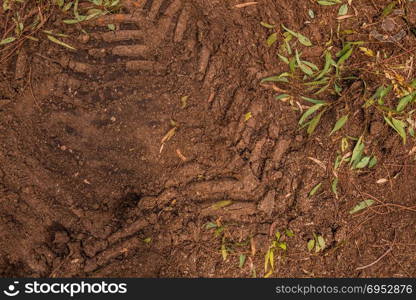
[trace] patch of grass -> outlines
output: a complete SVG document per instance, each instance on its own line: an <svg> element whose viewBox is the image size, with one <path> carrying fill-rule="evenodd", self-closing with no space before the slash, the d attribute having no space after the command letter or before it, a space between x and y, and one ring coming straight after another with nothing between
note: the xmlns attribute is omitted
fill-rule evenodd
<svg viewBox="0 0 416 300"><path fill-rule="evenodd" d="M31 40L37 42L41 40L46 39L69 50L76 50L76 48L61 38L69 38L69 36L53 30L50 23L55 20L60 20L63 25L70 26L91 20L98 17L116 12L118 12L121 8L120 0L19 0L2 0L0 3L0 21L2 25L0 35L0 52L3 52L2 61L4 61L11 57L23 44L27 40ZM115 26L109 23L108 30L115 30ZM77 27L84 32L83 27Z"/></svg>
<svg viewBox="0 0 416 300"><path fill-rule="evenodd" d="M307 248L309 252L313 251L316 253L323 251L326 247L326 243L324 237L321 235L314 233L313 234L313 239L308 240L307 244Z"/></svg>
<svg viewBox="0 0 416 300"><path fill-rule="evenodd" d="M286 241L288 237L289 238L294 236L294 234L290 229L286 229L282 235L279 231L276 232L273 240L272 240L270 245L265 255L265 259L264 270L265 274L264 277L267 278L271 276L275 270L275 262L276 253L280 252L284 254L287 250L288 249L288 245Z"/></svg>
<svg viewBox="0 0 416 300"><path fill-rule="evenodd" d="M328 134L333 140L341 139L341 147L337 152L330 180L330 190L339 199L339 171L343 166L354 172L366 172L377 166L378 158L366 148L366 141L370 140L369 124L374 120L384 122L386 127L399 136L405 145L410 138L415 138L416 121L414 119L416 96L416 75L414 69L414 55L416 48L409 50L403 48L400 41L379 41L379 36L361 32L364 25L357 23L360 12L360 2L351 0L315 0L316 4L322 5L322 10L332 9L334 21L326 27L321 28L331 35L327 41L313 41L305 34L283 25L280 27L264 22L260 24L268 33L266 44L277 52L276 60L280 60L281 64L284 68L282 73L268 76L259 83L278 92L274 99L285 103L289 103L292 109L299 112L299 130L305 130L309 136L313 135L327 115L337 116ZM407 18L406 4L414 1L389 1L376 15L378 27L387 18L395 14L397 9L404 13L400 17L406 24L405 30L410 38L416 37L414 27ZM312 5L308 12L310 26L317 26L320 16ZM320 50L319 62L309 60L304 54L312 47ZM361 125L359 137L353 137L349 131L349 122ZM310 240L308 245L320 252L323 247L319 244L318 237L314 233L314 239ZM317 193L322 184L318 182L309 193L309 198ZM362 114L364 120L357 121L357 114ZM357 211L368 202L362 202L360 206L353 211Z"/></svg>
<svg viewBox="0 0 416 300"><path fill-rule="evenodd" d="M235 241L228 230L228 226L222 224L220 218L214 222L209 222L204 225L207 230L213 230L214 236L215 238L220 240L220 247L219 251L224 262L231 256L238 257L238 266L241 270L245 264L247 258L247 254L249 254L248 248L250 241L248 240L239 241Z"/></svg>
<svg viewBox="0 0 416 300"><path fill-rule="evenodd" d="M275 90L285 91L276 96L277 100L289 101L293 108L300 111L301 115L298 123L301 129L305 128L308 135L312 135L318 127L325 115L330 112L339 116L328 134L333 135L343 131L357 109L365 109L367 115L378 114L390 128L394 130L402 139L405 144L409 135L415 137L415 122L412 117L414 113L413 105L416 101L416 78L412 77L412 57L408 60L401 54L389 57L387 52L372 50L373 45L378 43L367 39L351 41L355 28L344 27L343 20L355 17L349 12L356 11L352 1L334 0L318 0L317 3L325 7L338 6L337 13L334 17L337 21L337 29L325 28L331 31L331 37L325 44L321 54L322 68L304 58L302 53L304 49L313 46L313 42L308 37L301 33L282 25L282 28L264 22L260 24L270 32L266 42L268 46L277 45L278 51L277 58L287 65L287 70L283 73L265 78L260 82L264 84L271 84ZM380 22L398 8L405 10L406 1L393 1L380 12ZM372 158L362 157L363 161L354 161L353 166L359 168L367 166ZM362 86L360 94L352 95L350 89L356 83ZM311 8L308 13L311 19L319 18ZM367 120L362 128L363 136L366 131L365 127Z"/></svg>

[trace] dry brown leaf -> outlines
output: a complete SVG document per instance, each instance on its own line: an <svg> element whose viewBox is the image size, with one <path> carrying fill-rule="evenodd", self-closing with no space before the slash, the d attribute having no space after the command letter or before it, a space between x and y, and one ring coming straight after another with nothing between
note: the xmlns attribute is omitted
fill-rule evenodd
<svg viewBox="0 0 416 300"><path fill-rule="evenodd" d="M236 8L242 8L247 7L253 5L255 5L259 2L245 2L247 3L243 3L235 5Z"/></svg>
<svg viewBox="0 0 416 300"><path fill-rule="evenodd" d="M176 149L176 152L179 158L183 161L187 161L187 158L181 153L180 149Z"/></svg>
<svg viewBox="0 0 416 300"><path fill-rule="evenodd" d="M354 15L343 15L345 16L340 16L335 19L339 20L342 20L356 16Z"/></svg>
<svg viewBox="0 0 416 300"><path fill-rule="evenodd" d="M161 142L162 144L170 140L174 135L176 131L176 127L175 127L171 129L167 132L167 134L162 138Z"/></svg>
<svg viewBox="0 0 416 300"><path fill-rule="evenodd" d="M255 241L251 236L250 240L251 248L251 253L253 257L255 255L257 250L256 247Z"/></svg>

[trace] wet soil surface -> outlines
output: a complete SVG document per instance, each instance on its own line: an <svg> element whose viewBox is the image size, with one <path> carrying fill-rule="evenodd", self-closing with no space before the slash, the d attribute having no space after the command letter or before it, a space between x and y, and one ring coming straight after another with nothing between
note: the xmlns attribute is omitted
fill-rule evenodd
<svg viewBox="0 0 416 300"><path fill-rule="evenodd" d="M276 92L258 83L262 78L285 71L276 56L277 52L264 44L269 32L258 24L263 21L292 28L310 37L316 46L302 55L311 61L320 56L331 30L322 30L337 24L332 15L334 11L308 1L260 1L255 5L236 9L237 1L148 0L142 3L129 1L121 14L103 17L82 26L89 34L82 33L74 27L66 29L78 51L70 51L46 41L33 46L31 40L3 67L0 90L0 276L96 277L263 277L265 256L276 231L292 230L295 236L284 237L288 249L277 253L274 277L401 277L416 276L415 159L410 153L413 141L403 146L399 137L376 117L370 119L371 134L366 144L378 157L378 167L365 172L354 172L348 169L339 174L338 198L331 192L332 170L341 135L327 136L336 118L336 113L326 115L316 133L310 137L297 127L299 112L274 99ZM360 1L358 18L366 19L376 18L377 11L372 1ZM326 248L319 253L309 252L306 245L315 232L325 238ZM377 199L379 206L354 215L348 213L362 199ZM324 183L317 195L309 198L308 193L317 183ZM307 23L309 7L322 17ZM109 31L106 24L116 24L116 32ZM415 43L415 38L407 37L406 43ZM375 182L382 178L388 179L383 185ZM239 266L241 254L247 259ZM386 252L384 258L368 267ZM358 114L354 124L362 122ZM388 43L379 47L395 47Z"/></svg>

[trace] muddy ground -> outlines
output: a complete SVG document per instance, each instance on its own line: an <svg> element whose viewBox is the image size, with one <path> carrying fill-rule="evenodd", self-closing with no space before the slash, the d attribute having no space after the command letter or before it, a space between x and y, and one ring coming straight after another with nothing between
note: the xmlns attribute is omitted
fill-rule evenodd
<svg viewBox="0 0 416 300"><path fill-rule="evenodd" d="M266 46L265 41L270 33L260 22L287 26L309 36L315 46L303 53L304 57L318 64L331 28L337 29L336 8L319 6L313 1L284 1L260 0L256 5L235 8L242 1L196 0L149 0L139 6L128 0L122 16L107 16L83 25L62 27L58 18L50 24L71 36L66 40L78 50L71 51L44 39L37 42L28 40L1 68L0 91L0 276L62 277L263 277L265 255L276 231L292 230L295 236L285 237L287 251L276 252L276 267L271 277L416 277L415 156L408 153L414 146L414 139L403 145L399 136L386 126L379 115L364 116L360 111L346 129L359 135L359 126L368 121L367 147L379 158L375 169L357 173L346 168L339 174L338 198L331 192L332 168L343 132L327 137L338 116L336 111L326 114L317 130L311 137L298 128L299 111L274 98L276 91L259 83L262 78L285 71L285 66L277 58L277 48ZM376 22L380 12L389 1L362 1L356 3L358 24ZM326 248L319 253L309 252L306 245L314 233L324 236ZM377 206L352 215L348 212L362 199L377 199ZM377 43L376 47L398 53L402 49L391 43ZM409 35L400 43L408 50L416 45L416 37ZM311 198L307 194L321 181L322 189ZM370 28L360 28L361 39L369 39ZM206 224L212 222L224 231L218 234ZM231 200L226 207L216 208L215 203ZM116 34L108 31L107 24L116 24ZM308 12L311 7L318 17L311 21ZM246 256L243 266L239 266L240 255ZM388 180L382 184L375 183L383 178ZM89 34L80 32L80 26Z"/></svg>

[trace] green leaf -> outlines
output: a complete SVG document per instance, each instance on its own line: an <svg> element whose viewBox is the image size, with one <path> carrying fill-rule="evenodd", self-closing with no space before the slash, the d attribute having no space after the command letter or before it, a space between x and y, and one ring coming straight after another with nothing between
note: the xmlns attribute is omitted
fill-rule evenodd
<svg viewBox="0 0 416 300"><path fill-rule="evenodd" d="M286 52L287 50L288 55L292 55L292 49L288 41L286 40L285 39L284 44L286 48ZM290 37L292 37L291 34Z"/></svg>
<svg viewBox="0 0 416 300"><path fill-rule="evenodd" d="M322 103L318 103L309 108L301 117L298 123L300 125L302 125L308 118L310 116L326 104Z"/></svg>
<svg viewBox="0 0 416 300"><path fill-rule="evenodd" d="M379 96L376 98L379 105L383 105L384 103L384 97L388 95L394 86L390 85L385 88L384 89L384 85L382 88L377 96ZM377 92L375 93L377 94Z"/></svg>
<svg viewBox="0 0 416 300"><path fill-rule="evenodd" d="M273 271L274 267L274 250L272 249L270 249L269 259L271 268Z"/></svg>
<svg viewBox="0 0 416 300"><path fill-rule="evenodd" d="M325 64L323 70L321 72L315 79L318 80L325 76L330 70L331 69L332 57L331 53L328 51L326 51L325 54Z"/></svg>
<svg viewBox="0 0 416 300"><path fill-rule="evenodd" d="M341 96L342 88L343 87L340 87L337 83L336 81L334 84L334 89L337 94Z"/></svg>
<svg viewBox="0 0 416 300"><path fill-rule="evenodd" d="M374 204L374 200L370 199L368 199L361 202L353 208L351 209L349 213L352 214L354 214L369 207Z"/></svg>
<svg viewBox="0 0 416 300"><path fill-rule="evenodd" d="M339 179L336 177L332 182L331 187L331 191L337 196L338 196L337 187Z"/></svg>
<svg viewBox="0 0 416 300"><path fill-rule="evenodd" d="M324 109L322 112L321 112L317 115L311 120L307 129L308 136L309 135L311 135L315 130L322 116L325 111Z"/></svg>
<svg viewBox="0 0 416 300"><path fill-rule="evenodd" d="M115 31L116 27L115 28L115 24L108 24L107 26L109 30L114 31Z"/></svg>
<svg viewBox="0 0 416 300"><path fill-rule="evenodd" d="M408 130L409 134L411 137L415 137L415 131L413 127L409 127Z"/></svg>
<svg viewBox="0 0 416 300"><path fill-rule="evenodd" d="M400 120L393 118L391 120L394 126L399 134L402 138L403 139L403 143L406 144L406 135L405 128L406 126L404 122Z"/></svg>
<svg viewBox="0 0 416 300"><path fill-rule="evenodd" d="M290 74L286 72L283 73L279 75L273 76L272 76L265 78L260 81L260 83L269 82L288 82L288 79L286 77L290 76Z"/></svg>
<svg viewBox="0 0 416 300"><path fill-rule="evenodd" d="M398 3L397 1L392 1L394 2L389 3L384 9L382 13L382 17L385 17L392 13L394 9Z"/></svg>
<svg viewBox="0 0 416 300"><path fill-rule="evenodd" d="M294 73L296 68L296 61L295 57L292 57L289 62L289 66L291 73Z"/></svg>
<svg viewBox="0 0 416 300"><path fill-rule="evenodd" d="M228 252L225 244L223 243L221 246L221 251L222 257L224 261L226 260L228 256Z"/></svg>
<svg viewBox="0 0 416 300"><path fill-rule="evenodd" d="M214 232L216 237L220 237L224 230L225 229L224 226L219 226L221 227L217 227L215 230L215 232Z"/></svg>
<svg viewBox="0 0 416 300"><path fill-rule="evenodd" d="M293 31L289 29L282 24L282 26L284 29L285 30L294 36L299 40L299 42L305 46L312 46L312 42L305 36L299 33Z"/></svg>
<svg viewBox="0 0 416 300"><path fill-rule="evenodd" d="M243 268L244 264L246 260L246 255L242 254L239 256L239 267L240 269Z"/></svg>
<svg viewBox="0 0 416 300"><path fill-rule="evenodd" d="M317 184L308 194L310 198L312 196L315 195L322 185L322 183Z"/></svg>
<svg viewBox="0 0 416 300"><path fill-rule="evenodd" d="M341 156L339 155L337 155L337 156L334 163L334 169L337 170L340 166L342 162L343 161Z"/></svg>
<svg viewBox="0 0 416 300"><path fill-rule="evenodd" d="M373 168L377 163L377 158L374 156L373 155L368 165L369 168Z"/></svg>
<svg viewBox="0 0 416 300"><path fill-rule="evenodd" d="M311 9L308 10L308 16L309 14L310 18L314 19L315 18L315 14L313 10Z"/></svg>
<svg viewBox="0 0 416 300"><path fill-rule="evenodd" d="M381 100L383 100L383 98L389 94L393 87L392 85L388 85L386 88L384 85L378 88L375 93L370 99L378 100L378 101L381 106Z"/></svg>
<svg viewBox="0 0 416 300"><path fill-rule="evenodd" d="M404 122L394 118L388 119L390 118L384 117L385 121L401 136L404 144L406 144L406 140L407 136L405 130L405 124Z"/></svg>
<svg viewBox="0 0 416 300"><path fill-rule="evenodd" d="M342 137L341 144L341 148L342 152L345 152L349 146L348 138L344 137L343 139Z"/></svg>
<svg viewBox="0 0 416 300"><path fill-rule="evenodd" d="M408 104L415 100L416 94L416 92L414 92L410 94L400 99L400 100L398 104L396 109L398 112L402 112Z"/></svg>
<svg viewBox="0 0 416 300"><path fill-rule="evenodd" d="M266 253L265 257L265 261L264 268L265 272L267 272L270 259L270 254L271 252L270 247Z"/></svg>
<svg viewBox="0 0 416 300"><path fill-rule="evenodd" d="M72 50L76 50L77 49L59 40L51 35L47 35L48 39L53 42L57 44Z"/></svg>
<svg viewBox="0 0 416 300"><path fill-rule="evenodd" d="M85 21L90 20L101 15L105 15L106 13L106 12L99 9L90 9L87 13L89 14L85 17L84 21L85 19Z"/></svg>
<svg viewBox="0 0 416 300"><path fill-rule="evenodd" d="M205 226L206 226L206 229L210 229L218 227L217 226L217 224L212 222L208 222Z"/></svg>
<svg viewBox="0 0 416 300"><path fill-rule="evenodd" d="M286 236L289 237L293 237L294 235L293 231L289 229L286 229L285 232Z"/></svg>
<svg viewBox="0 0 416 300"><path fill-rule="evenodd" d="M304 85L308 86L316 86L324 84L327 84L329 79L330 78L326 77L321 80L318 80L304 83ZM312 87L314 88L316 87Z"/></svg>
<svg viewBox="0 0 416 300"><path fill-rule="evenodd" d="M330 84L329 82L328 84L321 88L321 89L314 93L314 95L318 95L320 94L329 88Z"/></svg>
<svg viewBox="0 0 416 300"><path fill-rule="evenodd" d="M64 12L68 11L72 6L73 4L72 0L71 2L69 2L66 4L65 5L62 9L63 13Z"/></svg>
<svg viewBox="0 0 416 300"><path fill-rule="evenodd" d="M277 33L275 33L271 34L267 39L266 42L269 47L273 45L277 40Z"/></svg>
<svg viewBox="0 0 416 300"><path fill-rule="evenodd" d="M301 97L302 99L314 104L326 104L326 102L325 101L311 98L301 96L303 97Z"/></svg>
<svg viewBox="0 0 416 300"><path fill-rule="evenodd" d="M113 0L110 6L112 7L117 6L120 2L120 0Z"/></svg>
<svg viewBox="0 0 416 300"><path fill-rule="evenodd" d="M284 63L289 64L289 59L284 56L283 56L279 54L278 55L279 59L283 61Z"/></svg>
<svg viewBox="0 0 416 300"><path fill-rule="evenodd" d="M355 168L360 169L364 168L369 164L371 157L367 156L365 157L363 157L355 166Z"/></svg>
<svg viewBox="0 0 416 300"><path fill-rule="evenodd" d="M285 251L287 250L287 243L285 242L279 242L277 245L278 247Z"/></svg>
<svg viewBox="0 0 416 300"><path fill-rule="evenodd" d="M315 246L315 241L316 240L312 239L308 241L307 246L308 251L311 252Z"/></svg>
<svg viewBox="0 0 416 300"><path fill-rule="evenodd" d="M296 49L295 54L296 61L301 70L306 74L312 77L313 73L312 69L320 70L317 67L317 66L312 63L305 61L301 61L300 56L297 50Z"/></svg>
<svg viewBox="0 0 416 300"><path fill-rule="evenodd" d="M317 3L324 6L329 6L339 4L341 3L340 0L317 0Z"/></svg>
<svg viewBox="0 0 416 300"><path fill-rule="evenodd" d="M49 35L60 37L69 37L69 35L60 33L58 33L48 30L43 30L43 32Z"/></svg>
<svg viewBox="0 0 416 300"><path fill-rule="evenodd" d="M75 0L74 4L74 8L73 9L74 15L76 19L79 19L78 6L78 4L79 0Z"/></svg>
<svg viewBox="0 0 416 300"><path fill-rule="evenodd" d="M10 43L16 40L16 38L14 37L9 37L7 38L6 38L0 41L0 46L3 45Z"/></svg>
<svg viewBox="0 0 416 300"><path fill-rule="evenodd" d="M286 94L281 94L277 96L274 98L277 100L284 100L290 97L290 95Z"/></svg>
<svg viewBox="0 0 416 300"><path fill-rule="evenodd" d="M86 20L88 18L85 16L78 16L78 18L76 19L66 19L62 21L63 23L68 24L76 24Z"/></svg>
<svg viewBox="0 0 416 300"><path fill-rule="evenodd" d="M299 65L299 66L303 73L307 74L308 76L312 76L313 74L313 73L312 69L308 66L302 63L300 64Z"/></svg>
<svg viewBox="0 0 416 300"><path fill-rule="evenodd" d="M320 250L323 250L326 246L326 244L324 238L320 235L318 235L317 238L317 243L319 246Z"/></svg>
<svg viewBox="0 0 416 300"><path fill-rule="evenodd" d="M300 59L300 55L297 49L295 49L295 55L296 61L298 65L298 66L302 64Z"/></svg>
<svg viewBox="0 0 416 300"><path fill-rule="evenodd" d="M308 61L306 61L302 60L301 62L306 65L310 67L312 69L316 71L319 71L319 68L314 64Z"/></svg>
<svg viewBox="0 0 416 300"><path fill-rule="evenodd" d="M216 209L218 209L223 208L232 204L232 201L230 200L222 200L224 201L219 201L212 205L211 208Z"/></svg>
<svg viewBox="0 0 416 300"><path fill-rule="evenodd" d="M276 240L279 241L281 237L281 234L278 230L275 234Z"/></svg>
<svg viewBox="0 0 416 300"><path fill-rule="evenodd" d="M348 119L348 115L345 115L341 117L336 123L334 127L330 133L330 135L331 135L342 128L344 126Z"/></svg>
<svg viewBox="0 0 416 300"><path fill-rule="evenodd" d="M353 152L351 157L350 166L351 164L354 168L356 164L361 161L362 154L365 146L364 145L362 141L363 139L362 135L357 142L353 150Z"/></svg>
<svg viewBox="0 0 416 300"><path fill-rule="evenodd" d="M337 63L337 66L340 66L351 56L353 52L353 48L350 48L347 52L340 57Z"/></svg>
<svg viewBox="0 0 416 300"><path fill-rule="evenodd" d="M307 37L300 34L299 33L297 37L299 41L299 42L305 46L312 46L312 43Z"/></svg>
<svg viewBox="0 0 416 300"><path fill-rule="evenodd" d="M340 51L336 53L336 57L338 57L338 58L342 56L346 53L352 48L352 44L348 42L346 43L345 43L343 47Z"/></svg>
<svg viewBox="0 0 416 300"><path fill-rule="evenodd" d="M343 4L339 9L338 15L341 16L343 16L347 14L348 12L348 4Z"/></svg>
<svg viewBox="0 0 416 300"><path fill-rule="evenodd" d="M269 24L264 22L260 22L260 24L264 27L269 29L273 29L276 25Z"/></svg>

